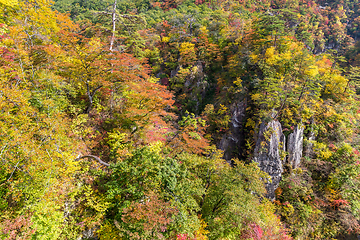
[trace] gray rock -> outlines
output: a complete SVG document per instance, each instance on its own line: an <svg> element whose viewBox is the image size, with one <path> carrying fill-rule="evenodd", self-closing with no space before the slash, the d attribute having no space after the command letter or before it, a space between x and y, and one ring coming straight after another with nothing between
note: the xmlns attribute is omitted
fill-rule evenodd
<svg viewBox="0 0 360 240"><path fill-rule="evenodd" d="M246 100L235 104L231 108L231 120L229 124L229 133L224 135L218 145L219 149L224 150L224 159L231 163L231 159L236 158L240 158L242 154L242 147L244 143L244 130L243 126L245 121L245 116L247 104Z"/></svg>
<svg viewBox="0 0 360 240"><path fill-rule="evenodd" d="M288 155L287 160L288 158L288 163L292 166L293 170L299 167L303 151L303 139L304 127L300 125L301 126L297 125L293 132L289 135L287 143L287 149Z"/></svg>
<svg viewBox="0 0 360 240"><path fill-rule="evenodd" d="M278 187L281 180L283 169L283 161L282 157L285 151L285 137L282 132L281 124L277 120L273 120L267 124L263 122L260 126L258 137L255 148L254 155L254 161L257 162L261 170L269 174L271 178L272 182L266 183L267 195L268 199L275 200L275 191Z"/></svg>
<svg viewBox="0 0 360 240"><path fill-rule="evenodd" d="M87 229L82 232L82 235L77 238L77 240L99 240L99 239L96 233L99 230L95 228L90 228L92 229Z"/></svg>
<svg viewBox="0 0 360 240"><path fill-rule="evenodd" d="M177 68L173 70L171 70L170 74L170 78L172 78L176 76L181 68L181 64L180 66L177 66Z"/></svg>
<svg viewBox="0 0 360 240"><path fill-rule="evenodd" d="M308 135L305 148L305 156L311 158L313 155L313 142L316 138L315 133L313 128L314 124L314 118L312 117L310 121L311 122L309 135Z"/></svg>

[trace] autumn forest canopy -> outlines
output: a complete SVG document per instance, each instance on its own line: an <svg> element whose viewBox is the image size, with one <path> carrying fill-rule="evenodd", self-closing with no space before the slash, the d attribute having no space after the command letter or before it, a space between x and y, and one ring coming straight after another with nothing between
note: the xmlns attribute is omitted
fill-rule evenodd
<svg viewBox="0 0 360 240"><path fill-rule="evenodd" d="M356 0L57 0L0 0L0 239L12 240L43 239L90 239L109 240L122 239L227 240L356 239L360 232L360 57L360 2Z"/></svg>

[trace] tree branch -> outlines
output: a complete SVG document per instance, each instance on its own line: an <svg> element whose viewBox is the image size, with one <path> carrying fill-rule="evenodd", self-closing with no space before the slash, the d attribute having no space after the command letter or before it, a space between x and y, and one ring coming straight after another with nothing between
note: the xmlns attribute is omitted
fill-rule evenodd
<svg viewBox="0 0 360 240"><path fill-rule="evenodd" d="M216 213L214 212L219 209L223 200L225 196L224 193L218 202L217 202L212 211L212 213Z"/></svg>
<svg viewBox="0 0 360 240"><path fill-rule="evenodd" d="M77 161L84 158L91 158L97 161L101 164L107 167L108 167L111 165L103 161L98 157L93 155L85 155L80 157L79 157L74 160Z"/></svg>
<svg viewBox="0 0 360 240"><path fill-rule="evenodd" d="M95 94L99 89L103 87L103 85L101 85L99 86L93 90L91 94L92 98L93 98Z"/></svg>
<svg viewBox="0 0 360 240"><path fill-rule="evenodd" d="M112 34L110 42L110 49L108 50L113 51L113 47L115 39L116 25L116 10L117 0L115 0L113 5L112 18Z"/></svg>

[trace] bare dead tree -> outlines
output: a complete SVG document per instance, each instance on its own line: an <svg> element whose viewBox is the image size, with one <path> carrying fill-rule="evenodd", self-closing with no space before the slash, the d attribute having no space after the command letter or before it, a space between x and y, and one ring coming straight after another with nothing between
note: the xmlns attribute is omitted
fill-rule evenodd
<svg viewBox="0 0 360 240"><path fill-rule="evenodd" d="M139 26L139 24L144 24L145 20L141 17L137 15L121 14L117 12L117 0L114 0L114 3L113 3L111 8L110 9L111 4L106 10L102 11L94 11L94 15L95 14L102 16L107 16L111 15L111 25L112 23L111 32L110 45L109 49L111 52L114 51L114 43L115 45L117 23L119 23L123 25L126 29L129 34L131 34L133 26L134 27Z"/></svg>
<svg viewBox="0 0 360 240"><path fill-rule="evenodd" d="M114 0L113 8L112 13L112 34L110 42L110 51L113 51L113 47L115 38L116 24L116 10L117 0Z"/></svg>
<svg viewBox="0 0 360 240"><path fill-rule="evenodd" d="M92 159L97 161L101 164L107 167L111 166L110 165L110 164L103 161L98 157L93 155L85 155L80 157L79 157L74 160L77 161L78 161L85 158L92 158Z"/></svg>

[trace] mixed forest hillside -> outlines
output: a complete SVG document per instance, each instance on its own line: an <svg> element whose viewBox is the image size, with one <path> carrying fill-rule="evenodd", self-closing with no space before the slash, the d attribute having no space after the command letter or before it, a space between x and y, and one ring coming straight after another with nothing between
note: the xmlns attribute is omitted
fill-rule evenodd
<svg viewBox="0 0 360 240"><path fill-rule="evenodd" d="M132 0L0 0L0 239L94 239L105 240L116 239L233 240L343 239L356 239L360 232L360 103L360 3L356 0Z"/></svg>

